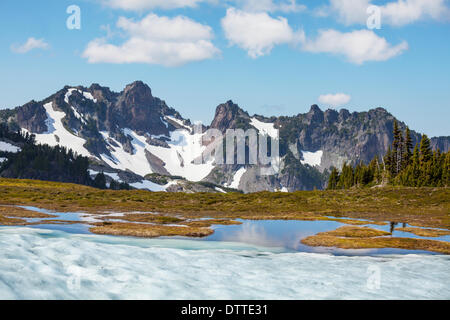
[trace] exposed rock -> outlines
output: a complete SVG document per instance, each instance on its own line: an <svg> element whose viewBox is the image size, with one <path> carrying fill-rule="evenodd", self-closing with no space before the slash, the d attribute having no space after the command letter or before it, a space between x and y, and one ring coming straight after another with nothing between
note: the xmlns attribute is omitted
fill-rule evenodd
<svg viewBox="0 0 450 320"><path fill-rule="evenodd" d="M149 162L153 172L156 173L169 176L170 174L164 167L166 166L165 162L161 160L161 159L151 153L147 150L145 150L146 157L148 162Z"/></svg>
<svg viewBox="0 0 450 320"><path fill-rule="evenodd" d="M16 120L19 126L31 132L36 133L45 133L48 129L46 123L47 117L46 112L43 106L33 100L21 107L17 108Z"/></svg>
<svg viewBox="0 0 450 320"><path fill-rule="evenodd" d="M131 128L149 133L153 135L169 134L169 130L161 120L168 108L164 101L161 100L152 96L151 90L147 85L140 81L137 81L127 86L117 99L117 103L111 108L114 115L115 123L121 128Z"/></svg>
<svg viewBox="0 0 450 320"><path fill-rule="evenodd" d="M243 120L248 122L249 118L249 114L244 111L236 104L234 104L231 100L227 102L218 106L216 110L215 116L210 126L212 128L218 129L223 133L225 133L227 129L233 128L237 128L238 121Z"/></svg>

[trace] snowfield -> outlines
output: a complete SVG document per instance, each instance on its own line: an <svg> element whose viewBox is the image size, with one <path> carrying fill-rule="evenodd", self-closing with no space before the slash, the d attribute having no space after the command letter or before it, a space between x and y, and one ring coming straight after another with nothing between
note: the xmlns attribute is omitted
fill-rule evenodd
<svg viewBox="0 0 450 320"><path fill-rule="evenodd" d="M9 152L16 153L21 151L22 150L18 147L6 142L2 141L0 141L0 151L5 152Z"/></svg>
<svg viewBox="0 0 450 320"><path fill-rule="evenodd" d="M303 159L305 159L300 161L302 162L300 163L309 165L313 167L318 166L320 166L322 161L323 151L321 150L315 152L301 151L303 155Z"/></svg>
<svg viewBox="0 0 450 320"><path fill-rule="evenodd" d="M234 175L233 180L229 185L225 185L225 187L227 187L237 189L239 188L240 182L242 177L245 173L247 170L246 168L242 167L236 171Z"/></svg>
<svg viewBox="0 0 450 320"><path fill-rule="evenodd" d="M251 120L250 124L263 134L267 135L273 139L279 139L279 133L278 129L275 129L274 124L275 123L268 123L262 122L255 118L251 118Z"/></svg>
<svg viewBox="0 0 450 320"><path fill-rule="evenodd" d="M278 249L230 242L165 239L140 239L94 235L69 234L59 231L12 227L0 227L0 299L231 299L446 299L450 299L450 279L448 275L450 257L437 255L334 256L326 254L291 252ZM379 285L372 280L373 274L380 274Z"/></svg>
<svg viewBox="0 0 450 320"><path fill-rule="evenodd" d="M66 129L63 125L62 120L66 115L63 111L57 111L53 109L53 103L51 102L44 105L47 115L46 126L47 124L47 132L42 134L35 134L36 138L36 142L39 144L47 144L51 146L58 146L56 145L64 146L71 149L78 154L88 157L92 156L88 150L83 145L87 142L81 138L76 136L68 131Z"/></svg>
<svg viewBox="0 0 450 320"><path fill-rule="evenodd" d="M171 175L184 177L186 179L195 182L202 181L214 168L213 160L204 161L200 164L193 163L195 159L201 156L207 147L202 145L202 138L203 134L190 134L189 130L179 129L170 133L171 142L168 142L170 149L156 146L148 145L148 150L153 154L165 162L165 168Z"/></svg>
<svg viewBox="0 0 450 320"><path fill-rule="evenodd" d="M191 135L187 130L183 129L177 130L170 133L169 148L154 146L147 143L145 136L141 136L129 129L124 129L124 133L132 138L133 154L130 154L124 151L122 144L110 137L107 132L101 132L106 142L109 139L113 140L119 147L110 146L110 151L113 157L112 159L106 155L101 155L102 159L113 168L123 170L130 170L142 176L153 173L152 169L146 157L146 150L162 160L165 164L165 168L172 176L181 176L191 181L197 182L206 177L213 170L213 159L206 163L198 164L193 163L194 159L200 156L206 147L201 144L202 134L197 134Z"/></svg>
<svg viewBox="0 0 450 320"><path fill-rule="evenodd" d="M146 146L145 137L140 137L133 131L129 129L125 129L122 131L132 139L133 153L131 154L125 151L123 145L118 141L109 136L108 132L101 132L102 135L106 142L109 138L120 147L110 146L110 151L113 157L112 159L105 155L101 155L101 158L109 165L113 168L122 170L126 170L128 169L142 176L152 173L151 167L146 157L145 152Z"/></svg>

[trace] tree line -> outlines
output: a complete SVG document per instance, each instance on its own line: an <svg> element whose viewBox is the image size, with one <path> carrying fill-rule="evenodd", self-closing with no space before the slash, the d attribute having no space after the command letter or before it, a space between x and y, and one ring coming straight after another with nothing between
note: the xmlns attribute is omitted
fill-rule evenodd
<svg viewBox="0 0 450 320"><path fill-rule="evenodd" d="M414 187L445 187L450 185L450 152L433 151L431 147L431 142L427 135L423 134L420 142L413 147L411 135L409 128L403 133L399 128L397 121L395 121L393 131L394 138L392 144L381 161L377 155L368 165L360 162L355 166L351 164L345 163L340 171L333 167L329 178L327 189L331 190L338 189L348 189L354 187L369 187L377 185L384 185L388 184L392 185Z"/></svg>

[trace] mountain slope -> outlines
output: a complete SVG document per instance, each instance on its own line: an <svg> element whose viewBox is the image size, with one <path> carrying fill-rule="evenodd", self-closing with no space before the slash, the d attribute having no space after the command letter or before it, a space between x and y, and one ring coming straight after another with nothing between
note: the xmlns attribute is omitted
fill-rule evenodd
<svg viewBox="0 0 450 320"><path fill-rule="evenodd" d="M135 186L156 191L205 191L197 183L195 188L187 187L186 181L199 182L208 182L209 190L220 192L227 187L249 192L268 190L295 191L324 187L329 167L341 167L345 161L370 161L375 155L383 155L392 141L392 129L395 118L384 109L380 108L358 113L351 113L344 109L339 112L332 110L323 111L315 104L308 113L290 117L275 117L251 116L232 101L219 105L211 125L202 129L213 128L224 134L229 129L254 129L261 135L278 139L278 129L280 147L276 165L250 164L248 154L250 141L244 139L247 155L245 164L235 164L223 165L213 157L209 157L211 140L205 139L205 135L196 131L192 124L162 100L153 96L150 88L142 82L138 81L128 85L121 93L114 92L95 83L89 87L66 87L41 102L32 101L13 110L0 110L0 122L6 123L13 131L18 129L35 135L36 143L64 146L81 155L89 157L92 174L103 171L108 175ZM432 138L432 145L448 151L450 144L450 137ZM144 179L152 175L169 176L170 183L160 184ZM264 170L276 168L272 175L261 174ZM419 141L420 135L412 131L413 142ZM200 164L195 164L201 158L206 159ZM406 125L400 122L400 128L405 129Z"/></svg>

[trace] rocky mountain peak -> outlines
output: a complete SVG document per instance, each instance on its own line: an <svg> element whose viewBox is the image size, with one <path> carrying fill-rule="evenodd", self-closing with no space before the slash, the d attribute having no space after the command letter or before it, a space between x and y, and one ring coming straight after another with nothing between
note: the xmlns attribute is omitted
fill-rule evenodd
<svg viewBox="0 0 450 320"><path fill-rule="evenodd" d="M249 117L248 113L246 112L231 100L230 100L225 103L219 105L216 109L215 116L210 126L212 128L218 129L223 132L230 128L234 128L236 124L238 119L241 118L248 119Z"/></svg>
<svg viewBox="0 0 450 320"><path fill-rule="evenodd" d="M324 118L324 112L315 104L311 106L310 110L306 115L307 120L308 118L309 123L318 122L323 122Z"/></svg>
<svg viewBox="0 0 450 320"><path fill-rule="evenodd" d="M344 121L350 117L350 113L349 110L345 109L341 109L339 112L339 119L340 121Z"/></svg>
<svg viewBox="0 0 450 320"><path fill-rule="evenodd" d="M325 121L329 124L332 124L338 121L338 119L339 115L337 111L332 109L329 109L325 111L324 116Z"/></svg>
<svg viewBox="0 0 450 320"><path fill-rule="evenodd" d="M123 97L126 102L132 105L139 104L147 104L152 102L153 98L151 90L149 86L145 84L141 81L136 81L126 86L121 96Z"/></svg>
<svg viewBox="0 0 450 320"><path fill-rule="evenodd" d="M310 107L310 109L309 113L315 114L318 113L322 113L322 111L318 105L314 104Z"/></svg>
<svg viewBox="0 0 450 320"><path fill-rule="evenodd" d="M169 110L165 102L153 96L150 87L141 81L136 81L126 86L124 90L119 94L116 102L113 106L114 121L120 128L128 128L139 131L147 132L155 135L168 134L168 130L164 123L160 120Z"/></svg>

